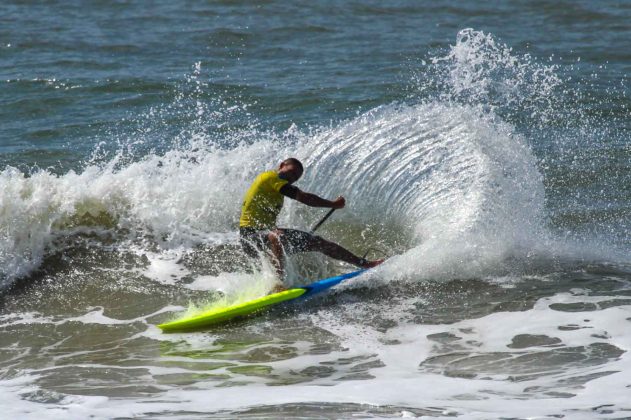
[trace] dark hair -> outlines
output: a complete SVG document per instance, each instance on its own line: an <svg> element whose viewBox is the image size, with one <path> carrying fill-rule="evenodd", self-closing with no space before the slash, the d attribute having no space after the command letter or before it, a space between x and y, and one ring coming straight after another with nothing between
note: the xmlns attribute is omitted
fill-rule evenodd
<svg viewBox="0 0 631 420"><path fill-rule="evenodd" d="M288 158L283 161L284 164L290 164L298 167L299 168L301 173L305 172L304 171L302 163L297 159L295 158Z"/></svg>

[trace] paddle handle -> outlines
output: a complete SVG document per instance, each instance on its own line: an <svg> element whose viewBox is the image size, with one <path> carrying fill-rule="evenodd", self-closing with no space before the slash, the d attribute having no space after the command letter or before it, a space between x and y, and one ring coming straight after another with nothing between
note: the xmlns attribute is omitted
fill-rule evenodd
<svg viewBox="0 0 631 420"><path fill-rule="evenodd" d="M335 210L336 209L331 209L321 220L312 227L310 233L314 233L332 214Z"/></svg>

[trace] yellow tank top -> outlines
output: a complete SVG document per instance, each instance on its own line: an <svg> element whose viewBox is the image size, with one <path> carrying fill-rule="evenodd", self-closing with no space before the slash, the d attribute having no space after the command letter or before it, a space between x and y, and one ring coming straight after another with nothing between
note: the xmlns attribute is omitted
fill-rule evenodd
<svg viewBox="0 0 631 420"><path fill-rule="evenodd" d="M247 227L257 229L271 229L275 227L278 214L280 213L284 201L284 197L279 191L288 181L281 179L276 171L267 171L257 176L245 195L242 207L240 222L240 227Z"/></svg>

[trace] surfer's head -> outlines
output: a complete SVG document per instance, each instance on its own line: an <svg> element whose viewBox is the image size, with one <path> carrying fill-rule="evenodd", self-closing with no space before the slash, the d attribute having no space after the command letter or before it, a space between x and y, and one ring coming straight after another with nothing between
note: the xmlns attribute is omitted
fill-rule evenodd
<svg viewBox="0 0 631 420"><path fill-rule="evenodd" d="M279 177L286 180L291 184L295 182L302 176L303 172L303 165L298 159L294 158L288 158L281 162L278 171Z"/></svg>

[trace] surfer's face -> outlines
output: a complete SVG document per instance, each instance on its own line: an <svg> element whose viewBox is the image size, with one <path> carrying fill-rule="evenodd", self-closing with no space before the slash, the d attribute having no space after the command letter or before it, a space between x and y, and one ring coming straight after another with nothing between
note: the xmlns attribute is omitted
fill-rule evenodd
<svg viewBox="0 0 631 420"><path fill-rule="evenodd" d="M302 170L297 165L290 163L284 163L283 161L280 165L278 172L280 178L287 180L289 184L292 184L298 180L302 175Z"/></svg>

